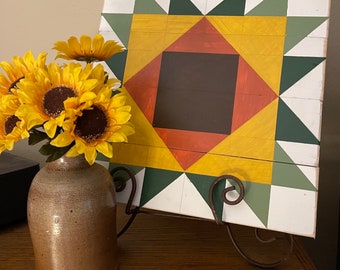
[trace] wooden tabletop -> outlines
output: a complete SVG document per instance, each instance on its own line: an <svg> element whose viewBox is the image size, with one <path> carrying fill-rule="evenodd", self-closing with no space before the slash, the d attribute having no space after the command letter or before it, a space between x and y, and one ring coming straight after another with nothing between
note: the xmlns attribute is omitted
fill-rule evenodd
<svg viewBox="0 0 340 270"><path fill-rule="evenodd" d="M249 264L237 253L228 236L225 226L216 224L210 221L196 220L185 218L171 217L147 214L138 214L129 230L118 238L119 254L119 269L164 269L168 270L177 269L200 269L204 270L215 269L245 269L260 269ZM0 270L34 270L34 255L26 221L0 229ZM267 262L271 262L280 258L287 248L289 242L284 238L273 245L260 244L255 238L253 229L241 226L233 225L232 227L237 239L242 247L255 258ZM294 252L287 260L276 269L302 270L306 269L298 256ZM118 209L117 223L121 228L128 220L121 205Z"/></svg>

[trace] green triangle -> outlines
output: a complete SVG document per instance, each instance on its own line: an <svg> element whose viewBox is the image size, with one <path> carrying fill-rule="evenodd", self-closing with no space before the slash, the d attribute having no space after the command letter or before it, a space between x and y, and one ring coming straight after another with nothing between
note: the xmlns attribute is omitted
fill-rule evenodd
<svg viewBox="0 0 340 270"><path fill-rule="evenodd" d="M286 37L285 40L284 53L286 53L302 40L325 21L329 18L326 17L287 17Z"/></svg>
<svg viewBox="0 0 340 270"><path fill-rule="evenodd" d="M322 62L326 59L323 57L302 57L284 56L283 60L281 77L280 94L284 93L288 89L302 78Z"/></svg>
<svg viewBox="0 0 340 270"><path fill-rule="evenodd" d="M202 15L202 14L198 8L189 0L172 0L170 3L169 11L169 15Z"/></svg>
<svg viewBox="0 0 340 270"><path fill-rule="evenodd" d="M297 142L311 144L319 144L320 142L295 114L291 110L280 98L279 103L277 121L276 131L276 135L275 139L278 140L284 141Z"/></svg>
<svg viewBox="0 0 340 270"><path fill-rule="evenodd" d="M141 196L140 206L143 206L145 204L158 194L163 190L170 184L176 180L179 176L183 174L183 172L170 171L166 170L147 168L146 168Z"/></svg>
<svg viewBox="0 0 340 270"><path fill-rule="evenodd" d="M211 185L216 178L216 177L202 175L185 173L191 182L196 188L208 205L210 205L209 196L209 190ZM222 192L225 188L226 182L224 179L223 181L221 181L215 186L213 196L214 194L214 204L217 215L220 221L221 219L222 221L223 206L223 202L221 196Z"/></svg>
<svg viewBox="0 0 340 270"><path fill-rule="evenodd" d="M279 162L287 163L292 164L294 164L294 162L287 154L281 146L276 142L275 144L274 161Z"/></svg>
<svg viewBox="0 0 340 270"><path fill-rule="evenodd" d="M229 16L242 16L244 15L245 7L245 1L247 0L225 0L219 4L213 9L208 13L208 15L212 15Z"/></svg>
<svg viewBox="0 0 340 270"><path fill-rule="evenodd" d="M158 4L155 0L144 0L142 1L137 1L135 2L134 13L137 14L166 14L166 13Z"/></svg>
<svg viewBox="0 0 340 270"><path fill-rule="evenodd" d="M127 50L123 51L123 52L113 55L110 59L106 60L107 65L109 66L111 70L115 75L118 79L122 81L124 76L125 67L127 55Z"/></svg>
<svg viewBox="0 0 340 270"><path fill-rule="evenodd" d="M274 0L276 1L268 0L264 0L258 5L253 9L246 14L246 15L257 16L286 16L287 14L288 4L288 0Z"/></svg>
<svg viewBox="0 0 340 270"><path fill-rule="evenodd" d="M243 182L245 189L245 195L244 200L253 211L255 215L259 218L264 225L267 226L268 220L269 207L270 195L271 186L266 184L254 183L256 182L243 181Z"/></svg>
<svg viewBox="0 0 340 270"><path fill-rule="evenodd" d="M129 38L130 34L130 30L132 22L132 14L117 14L103 13L102 15L107 21L110 25L113 31L114 31L121 41L126 48L128 47Z"/></svg>
<svg viewBox="0 0 340 270"><path fill-rule="evenodd" d="M105 156L99 152L98 153L96 159L96 160L101 161L105 161L109 162L110 159Z"/></svg>
<svg viewBox="0 0 340 270"><path fill-rule="evenodd" d="M280 163L276 162L273 167L272 182L273 186L274 185L293 188L313 191L317 191L317 190L314 186L304 174L296 165L292 164Z"/></svg>
<svg viewBox="0 0 340 270"><path fill-rule="evenodd" d="M245 195L244 200L253 211L254 213L261 221L266 226L268 219L269 204L270 192L270 185L259 184L254 182L242 181L245 188ZM193 174L191 174L185 173L207 203L209 205L209 190L211 185L216 178L215 177ZM223 203L222 198L222 193L225 188L226 184L226 180L224 180L219 182L216 186L214 190L214 203L217 214L220 219L222 219L224 201ZM236 191L239 192L239 188L236 184Z"/></svg>

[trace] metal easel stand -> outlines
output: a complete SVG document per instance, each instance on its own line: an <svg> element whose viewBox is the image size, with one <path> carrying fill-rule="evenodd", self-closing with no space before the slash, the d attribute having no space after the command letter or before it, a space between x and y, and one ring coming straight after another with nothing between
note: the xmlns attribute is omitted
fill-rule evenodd
<svg viewBox="0 0 340 270"><path fill-rule="evenodd" d="M285 234L288 240L289 244L288 250L286 252L281 258L273 262L262 262L254 259L243 250L240 246L234 235L234 233L230 224L222 221L218 218L214 204L214 190L219 181L228 180L237 184L239 188L239 195L237 199L233 200L227 199L227 193L235 190L237 188L233 185L224 189L221 195L223 202L229 205L237 205L244 199L245 191L242 181L232 175L222 175L214 180L210 187L209 194L209 205L213 214L215 221L219 225L225 225L229 236L234 247L241 257L254 266L267 269L272 268L276 268L284 262L288 260L289 256L293 253L294 241L293 235L289 234ZM129 177L132 183L131 193L125 208L125 213L130 216L129 220L117 235L118 238L125 233L129 228L138 214L142 213L147 214L159 215L164 216L183 217L183 215L170 214L166 214L155 211L147 211L143 210L139 207L132 208L132 203L135 196L137 184L133 173L128 168L121 166L113 168L110 172L115 183L117 192L120 192L126 188L126 181L122 178L118 176L113 176L119 171L124 171ZM255 227L255 234L256 240L263 244L267 244L272 243L279 239L274 237L273 238L265 239L260 236L259 229Z"/></svg>

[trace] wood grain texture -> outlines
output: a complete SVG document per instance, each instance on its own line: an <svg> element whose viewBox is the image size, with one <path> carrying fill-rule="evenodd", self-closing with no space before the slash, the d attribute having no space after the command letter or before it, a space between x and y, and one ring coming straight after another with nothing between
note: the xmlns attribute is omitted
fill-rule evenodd
<svg viewBox="0 0 340 270"><path fill-rule="evenodd" d="M260 269L248 264L237 252L228 237L226 228L209 221L194 220L183 218L139 214L129 230L118 239L119 257L119 270L142 269L164 269L168 270L199 269L205 270L214 269L242 269L247 270ZM34 256L26 221L0 230L0 270L34 270ZM285 238L281 241L277 241L275 246L264 246L256 241L252 229L242 226L233 225L233 229L240 244L250 254L259 259L270 262L279 258L287 245ZM304 268L304 261L301 262L294 252L288 260L276 269L302 270L311 268ZM127 219L121 206L118 210L118 228L122 227ZM263 232L263 237L268 238L267 232Z"/></svg>

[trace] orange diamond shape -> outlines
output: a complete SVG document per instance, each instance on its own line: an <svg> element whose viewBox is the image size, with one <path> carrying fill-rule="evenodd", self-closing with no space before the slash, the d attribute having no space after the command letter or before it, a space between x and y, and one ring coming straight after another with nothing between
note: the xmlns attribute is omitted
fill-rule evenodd
<svg viewBox="0 0 340 270"><path fill-rule="evenodd" d="M266 83L240 55L239 57L237 73L233 106L232 119L231 123L225 123L231 125L231 132L233 132L254 116L277 97L273 90ZM165 128L160 128L154 127L155 130L162 139L184 170L189 167L225 138L230 134L225 134ZM196 24L167 48L165 52L179 52L209 54L237 55L237 52L214 27L204 16L200 21ZM123 84L134 100L151 124L153 123L157 98L160 71L162 63L162 54L160 54L142 69ZM177 104L173 104L175 110Z"/></svg>

